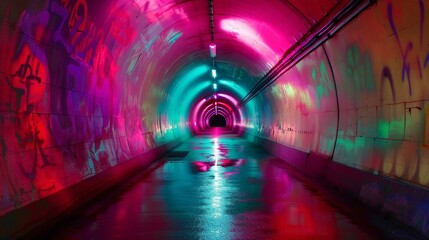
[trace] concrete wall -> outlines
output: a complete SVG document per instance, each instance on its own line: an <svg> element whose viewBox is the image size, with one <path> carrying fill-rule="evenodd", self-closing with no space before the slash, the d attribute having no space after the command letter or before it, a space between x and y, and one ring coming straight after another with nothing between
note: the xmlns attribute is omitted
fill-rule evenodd
<svg viewBox="0 0 429 240"><path fill-rule="evenodd" d="M301 61L297 65L261 94L266 98L271 99L270 106L271 118L261 113L259 125L247 132L257 135L256 142L266 139L261 143L297 167L319 177L323 177L344 191L353 194L367 204L391 215L429 236L429 198L427 188L429 184L429 111L429 30L429 1L378 1L325 43Z"/></svg>
<svg viewBox="0 0 429 240"><path fill-rule="evenodd" d="M183 92L197 85L201 91L211 86L210 79L204 82L198 80L210 71L210 65L195 60L206 58L200 53L204 40L190 37L177 42L183 35L195 29L182 8L158 2L128 1L53 0L49 1L30 0L14 1L7 0L0 3L0 216L28 205L122 164L135 157L188 135L187 109L200 92L196 90L184 97ZM246 105L240 123L255 140L263 139L268 146L298 167L319 177L323 177L372 206L389 212L425 234L429 233L429 207L426 193L429 185L429 112L428 108L429 42L429 1L417 0L380 0L299 63ZM251 81L244 82L244 94L258 76L263 76L261 61L256 61L255 72ZM205 4L193 18L207 22ZM181 32L171 27L178 22L187 27ZM255 61L239 56L234 58L249 63ZM185 1L187 5L189 12L195 12L192 4ZM277 45L283 41L272 38L272 44ZM197 39L186 48L188 39ZM403 188L389 183L404 183ZM272 64L275 58L266 57ZM283 48L276 48L282 55Z"/></svg>
<svg viewBox="0 0 429 240"><path fill-rule="evenodd" d="M0 1L0 196L0 216L50 195L128 161L153 149L189 134L183 121L173 120L157 108L168 96L160 82L152 79L162 80L165 74L157 64L158 50L173 43L165 39L160 26L171 23L164 21L148 27L144 24L151 21L149 15L136 18L141 9L134 1L26 1Z"/></svg>

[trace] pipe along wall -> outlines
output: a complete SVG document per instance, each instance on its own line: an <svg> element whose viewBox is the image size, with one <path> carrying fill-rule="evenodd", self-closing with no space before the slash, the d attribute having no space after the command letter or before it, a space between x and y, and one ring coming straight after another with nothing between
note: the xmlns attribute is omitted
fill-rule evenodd
<svg viewBox="0 0 429 240"><path fill-rule="evenodd" d="M210 65L204 62L185 65L176 60L193 53L175 50L175 45L186 32L175 31L171 26L178 18L159 20L149 12L145 14L137 3L80 0L72 1L1 1L0 9L0 196L1 232L26 230L71 208L78 202L102 191L104 187L113 185L140 167L144 167L162 153L205 126L210 114L203 120L197 110L199 100L207 96L211 82L196 81L210 72ZM227 121L227 126L240 128L248 139L264 146L298 168L315 177L325 179L343 192L352 194L370 207L387 214L429 236L429 83L429 1L387 1L378 1L255 97ZM233 100L225 100L225 105L233 106L247 90L246 86L231 86L227 80L218 83ZM239 71L238 67L228 65L231 71Z"/></svg>

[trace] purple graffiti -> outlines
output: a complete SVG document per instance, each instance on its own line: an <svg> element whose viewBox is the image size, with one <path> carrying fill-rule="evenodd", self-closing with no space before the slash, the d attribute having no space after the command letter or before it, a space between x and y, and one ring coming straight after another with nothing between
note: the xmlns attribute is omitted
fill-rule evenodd
<svg viewBox="0 0 429 240"><path fill-rule="evenodd" d="M409 91L409 95L412 95L411 83L410 78L410 64L407 60L409 54L413 47L412 41L408 42L405 52L402 46L401 41L395 25L394 23L393 16L393 7L391 3L389 3L388 8L388 16L390 25L394 34L400 50L401 52L403 64L402 69L402 81L404 82L405 78L405 74L406 74L408 83Z"/></svg>
<svg viewBox="0 0 429 240"><path fill-rule="evenodd" d="M413 49L413 44L410 40L406 45L406 48L404 49L398 33L397 28L395 25L393 17L393 7L392 3L389 3L387 10L389 23L391 28L393 32L397 43L401 52L402 60L402 82L404 82L406 77L408 84L408 90L410 97L412 94L411 78L410 76L411 68L411 64L408 58L410 53ZM420 34L419 38L420 42L419 43L421 51L423 48L424 23L424 15L425 9L423 0L419 0L420 14ZM416 63L418 68L419 74L420 79L424 78L423 77L421 60L418 55L416 58ZM429 60L429 53L427 53L427 54L423 65L425 69Z"/></svg>
<svg viewBox="0 0 429 240"><path fill-rule="evenodd" d="M382 91L384 87L385 81L387 79L389 83L392 95L394 102L396 102L396 95L393 80L392 74L389 68L385 66L383 69L381 76L381 88L380 86L381 91Z"/></svg>
<svg viewBox="0 0 429 240"><path fill-rule="evenodd" d="M20 34L20 39L18 42L17 48L13 57L13 60L17 60L26 45L30 48L31 52L36 56L43 65L47 65L47 60L46 56L44 52L40 47L40 43L38 41L42 40L37 38L41 38L43 35L38 37L35 29L46 29L49 21L49 13L45 10L36 14L28 10L25 11L20 19L19 26L23 34Z"/></svg>
<svg viewBox="0 0 429 240"><path fill-rule="evenodd" d="M60 23L58 24L53 36L54 41L61 44L65 49L68 54L72 51L72 47L62 35L61 33L68 17L69 15L68 10L56 2L52 1L49 1L49 9L52 14L55 15L60 18Z"/></svg>

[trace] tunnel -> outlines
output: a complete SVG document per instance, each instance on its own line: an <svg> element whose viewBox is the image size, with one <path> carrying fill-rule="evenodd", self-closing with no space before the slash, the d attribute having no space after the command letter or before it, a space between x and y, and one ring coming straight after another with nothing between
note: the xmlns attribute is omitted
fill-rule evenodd
<svg viewBox="0 0 429 240"><path fill-rule="evenodd" d="M429 23L429 0L256 0L242 1L218 0L1 0L0 7L0 239L31 238L57 230L51 237L64 239L59 224L66 221L84 222L92 235L77 235L68 239L119 239L123 238L160 239L429 239ZM117 206L118 211L89 217L111 205ZM87 222L93 219L107 219L112 225L99 225ZM78 215L86 205L94 213Z"/></svg>

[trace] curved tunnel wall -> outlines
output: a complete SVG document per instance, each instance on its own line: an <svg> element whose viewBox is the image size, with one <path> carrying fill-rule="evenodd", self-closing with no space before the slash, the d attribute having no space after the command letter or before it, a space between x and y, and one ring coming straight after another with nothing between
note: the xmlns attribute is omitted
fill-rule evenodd
<svg viewBox="0 0 429 240"><path fill-rule="evenodd" d="M282 144L308 152L313 152L333 157L334 161L356 168L366 170L420 185L429 186L429 165L427 147L428 130L427 107L429 63L429 32L424 29L429 21L427 11L429 3L421 1L378 1L376 5L367 10L324 44L306 57L269 87L262 92L265 99L270 99L270 105L258 105L260 115L255 134ZM264 110L271 113L265 115Z"/></svg>
<svg viewBox="0 0 429 240"><path fill-rule="evenodd" d="M162 17L152 13L158 6L140 1L58 1L27 1L21 5L8 0L0 3L0 66L1 192L0 215L16 209L91 177L154 148L189 135L191 106L211 94L210 62L194 62L179 50L184 32L174 30L174 23L190 21L181 8L161 7ZM319 154L343 165L424 187L429 186L428 135L427 87L429 50L429 34L425 27L429 22L428 1L386 1L377 2L253 99L234 117L235 123L250 133L302 152ZM241 85L228 78L219 80L219 87L238 100L244 97L252 82ZM226 64L225 71L235 72L230 77L255 79L262 68L255 63L255 68L244 69L250 74L243 77L239 67ZM269 51L269 45L258 45L260 55L269 54L267 66L271 66L278 57L276 51ZM369 184L361 193L383 194L383 189ZM391 207L409 204L402 196L394 197ZM194 86L200 89L184 96L182 92ZM199 55L208 50L189 49ZM427 215L413 215L417 219L428 219ZM276 36L281 40L286 34L277 31ZM279 41L273 41L276 47L284 51ZM177 107L178 100L186 103Z"/></svg>
<svg viewBox="0 0 429 240"><path fill-rule="evenodd" d="M3 0L0 4L1 34L0 67L1 77L0 90L1 132L0 136L1 148L1 199L0 210L1 214L35 201L81 181L157 147L189 134L185 120L176 116L166 116L172 110L160 103L170 98L162 81L165 77L166 69L156 64L160 50L164 54L179 36L173 31L161 32L160 24L169 24L168 20L146 28L141 22L150 22L152 15L141 16L136 20L141 8L135 2L121 1L113 3L80 0L75 1L28 1L24 4Z"/></svg>
<svg viewBox="0 0 429 240"><path fill-rule="evenodd" d="M305 171L316 171L346 192L351 193L370 206L375 207L389 215L393 216L427 235L428 233L427 194L415 195L422 186L425 190L429 185L428 127L429 65L429 30L427 32L429 1L378 1L375 5L366 10L329 40L307 56L294 67L261 93L265 99L270 99L270 105L259 105L259 125L251 129L252 134L280 144L270 149L285 157L289 162ZM316 161L309 161L321 157L326 160ZM349 168L363 170L361 174ZM287 156L297 156L297 160ZM402 183L411 183L414 187Z"/></svg>

